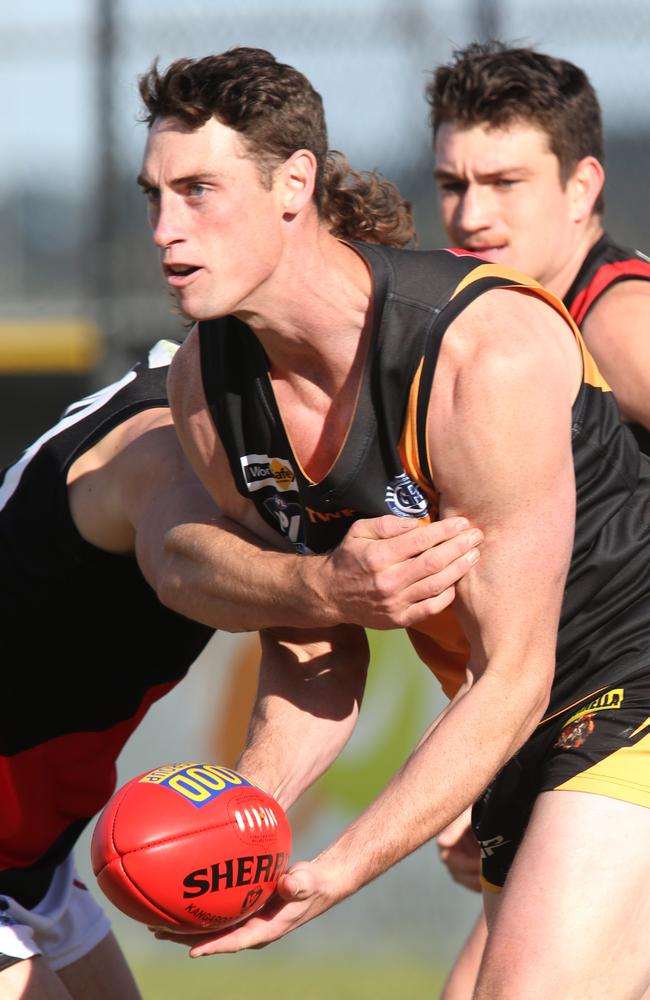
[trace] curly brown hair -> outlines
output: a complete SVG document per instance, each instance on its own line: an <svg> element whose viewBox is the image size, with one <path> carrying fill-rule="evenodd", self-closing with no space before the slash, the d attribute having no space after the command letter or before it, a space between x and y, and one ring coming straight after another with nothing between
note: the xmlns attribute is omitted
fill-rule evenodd
<svg viewBox="0 0 650 1000"><path fill-rule="evenodd" d="M143 119L149 127L159 118L175 117L191 129L198 128L213 117L239 133L251 157L258 165L262 182L269 188L276 168L299 149L308 149L314 154L317 164L314 199L319 216L328 222L333 233L344 238L379 242L401 247L415 237L410 205L404 201L396 187L376 173L354 173L340 153L328 153L328 138L322 99L306 77L291 66L281 63L267 50L239 46L221 54L195 59L178 59L161 73L156 62L139 79L139 89L146 111Z"/></svg>
<svg viewBox="0 0 650 1000"><path fill-rule="evenodd" d="M322 215L334 235L343 239L354 239L395 247L404 247L415 240L415 228L411 203L403 198L395 184L386 179L378 171L366 171L358 172L351 169L346 157L340 151L332 150L327 153L324 174L324 194Z"/></svg>
<svg viewBox="0 0 650 1000"><path fill-rule="evenodd" d="M473 43L454 52L452 61L435 69L425 91L430 108L430 121L434 137L442 124L455 124L465 127L483 124L498 128L521 122L537 126L548 136L550 149L558 159L561 183L565 184L582 158L592 156L604 164L605 159L600 105L593 87L584 71L573 63L538 52L529 47L511 47L500 41L492 40L485 43ZM600 215L604 208L602 193L593 209Z"/></svg>

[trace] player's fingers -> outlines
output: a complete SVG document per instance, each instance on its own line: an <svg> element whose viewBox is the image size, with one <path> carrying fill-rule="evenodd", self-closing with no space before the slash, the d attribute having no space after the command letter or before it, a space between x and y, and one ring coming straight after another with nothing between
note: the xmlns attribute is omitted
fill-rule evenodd
<svg viewBox="0 0 650 1000"><path fill-rule="evenodd" d="M471 527L465 517L455 516L441 520L425 523L417 519L399 517L391 515L384 515L378 518L356 521L352 529L357 536L371 540L391 542L391 552L393 546L398 559L408 558L452 538Z"/></svg>
<svg viewBox="0 0 650 1000"><path fill-rule="evenodd" d="M408 586L420 584L420 592L410 595L413 599L423 599L429 596L434 596L462 577L479 553L483 535L478 529L469 529L453 538L428 548L401 562L397 562L386 571L396 589L403 590ZM466 557L470 556L468 564Z"/></svg>
<svg viewBox="0 0 650 1000"><path fill-rule="evenodd" d="M278 879L277 891L282 898L286 900L302 900L306 899L313 894L315 887L313 875L309 868L293 868Z"/></svg>
<svg viewBox="0 0 650 1000"><path fill-rule="evenodd" d="M161 940L169 941L182 944L186 946L194 945L198 945L212 939L213 935L207 935L198 933L175 931L171 930L167 931L159 927L150 926L148 929L153 933L156 939Z"/></svg>
<svg viewBox="0 0 650 1000"><path fill-rule="evenodd" d="M480 559L479 549L471 549L443 569L430 575L403 589L396 586L395 593L398 593L401 604L405 608L400 621L400 627L406 627L415 625L432 616L439 613L453 601L455 596L455 586Z"/></svg>
<svg viewBox="0 0 650 1000"><path fill-rule="evenodd" d="M189 953L191 958L195 958L213 954L235 953L244 950L261 946L261 934L251 921L229 931L224 931L221 935L207 939L192 946Z"/></svg>
<svg viewBox="0 0 650 1000"><path fill-rule="evenodd" d="M350 530L350 534L370 540L378 540L395 539L402 535L406 535L415 531L423 524L418 518L402 517L386 514L373 518L364 518L356 520ZM447 520L453 521L461 519L456 517ZM466 524L456 530L461 530L469 525ZM453 534L453 526L449 525L449 529Z"/></svg>

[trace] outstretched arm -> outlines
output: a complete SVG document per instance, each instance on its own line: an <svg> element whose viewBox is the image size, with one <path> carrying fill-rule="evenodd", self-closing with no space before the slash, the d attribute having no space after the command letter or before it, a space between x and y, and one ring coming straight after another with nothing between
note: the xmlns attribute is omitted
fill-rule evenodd
<svg viewBox="0 0 650 1000"><path fill-rule="evenodd" d="M282 625L307 628L348 623L378 630L412 626L441 611L454 600L455 584L477 562L482 533L470 528L466 519L453 517L427 525L389 515L356 522L338 547L328 554L300 556L280 551L231 519L217 516L211 501L212 513L202 514L192 497L201 486L196 482L178 497L180 510L162 539L157 521L147 518L138 539L141 560L163 603L187 615L233 633ZM159 512L167 521L172 509L168 506ZM159 497L155 506L166 504L165 497Z"/></svg>
<svg viewBox="0 0 650 1000"><path fill-rule="evenodd" d="M193 955L258 947L287 933L359 889L434 836L475 799L533 731L545 709L553 676L559 613L572 546L575 511L575 490L571 445L571 408L581 377L579 354L568 326L549 307L526 295L506 290L489 292L476 302L450 328L443 343L430 406L429 443L444 506L452 512L462 509L485 529L485 553L475 571L459 585L459 607L472 648L467 684L438 724L434 725L372 805L313 862L298 863L283 877L277 906L214 938L194 946Z"/></svg>
<svg viewBox="0 0 650 1000"><path fill-rule="evenodd" d="M247 745L237 764L238 769L273 794L286 810L335 761L350 737L357 720L365 686L369 655L365 633L360 629L344 625L336 629L311 631L307 643L301 630L269 630L261 634L262 652L258 690L249 728Z"/></svg>
<svg viewBox="0 0 650 1000"><path fill-rule="evenodd" d="M327 555L302 557L280 550L239 523L222 515L193 472L179 445L168 408L142 411L109 433L72 466L68 490L72 515L82 535L93 544L112 552L135 552L141 569L163 603L177 612L212 627L237 632L283 625L306 628L349 622L376 629L414 623L446 606L453 599L455 582L472 566L482 534L472 532L461 517L421 527L399 518L387 517L356 523L340 547Z"/></svg>

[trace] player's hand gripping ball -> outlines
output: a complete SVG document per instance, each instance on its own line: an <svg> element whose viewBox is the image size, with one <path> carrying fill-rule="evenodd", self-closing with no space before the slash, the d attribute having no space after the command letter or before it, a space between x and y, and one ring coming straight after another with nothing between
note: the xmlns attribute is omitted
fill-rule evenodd
<svg viewBox="0 0 650 1000"><path fill-rule="evenodd" d="M279 877L287 869L291 847L291 829L286 815L275 799L229 768L207 764L187 763L162 766L133 779L116 792L101 814L94 829L91 847L92 866L100 887L113 905L132 918L150 925L196 932L222 929L245 918L261 908L273 892Z"/></svg>

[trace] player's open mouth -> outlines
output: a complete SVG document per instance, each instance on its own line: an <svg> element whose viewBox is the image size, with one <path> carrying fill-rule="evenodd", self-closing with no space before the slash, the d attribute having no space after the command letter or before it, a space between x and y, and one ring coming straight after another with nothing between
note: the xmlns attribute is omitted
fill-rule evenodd
<svg viewBox="0 0 650 1000"><path fill-rule="evenodd" d="M164 264L164 272L169 284L175 287L181 287L190 282L195 275L201 270L198 266L182 264Z"/></svg>

